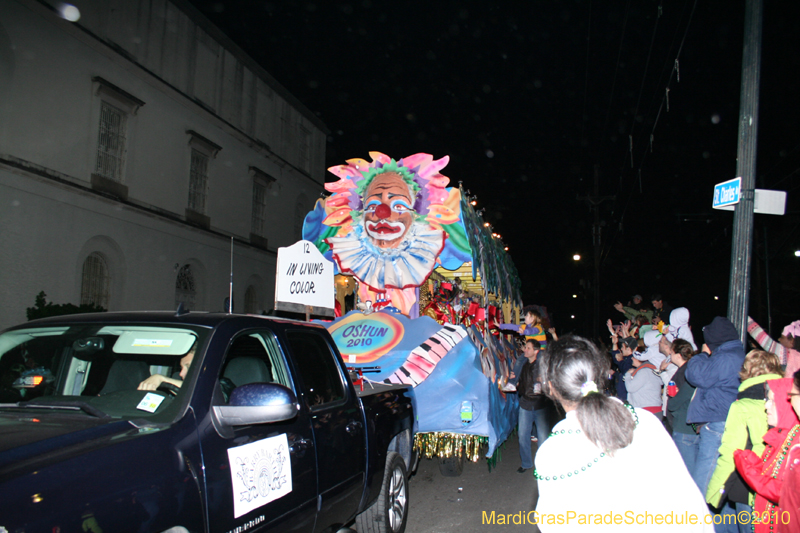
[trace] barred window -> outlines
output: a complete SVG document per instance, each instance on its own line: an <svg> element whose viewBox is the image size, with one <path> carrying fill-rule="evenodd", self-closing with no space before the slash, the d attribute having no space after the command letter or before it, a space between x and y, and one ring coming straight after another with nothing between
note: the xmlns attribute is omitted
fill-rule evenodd
<svg viewBox="0 0 800 533"><path fill-rule="evenodd" d="M309 210L309 200L305 195L301 195L297 198L295 206L294 234L300 238L302 238L302 234L305 218Z"/></svg>
<svg viewBox="0 0 800 533"><path fill-rule="evenodd" d="M309 130L302 126L300 126L299 155L300 168L305 171L310 173L311 167L311 134Z"/></svg>
<svg viewBox="0 0 800 533"><path fill-rule="evenodd" d="M208 167L209 157L196 149L192 149L191 156L189 199L188 207L194 211L201 214L205 214L206 210L207 183L208 181Z"/></svg>
<svg viewBox="0 0 800 533"><path fill-rule="evenodd" d="M267 207L267 186L262 180L254 180L253 185L253 199L252 208L251 233L264 237Z"/></svg>
<svg viewBox="0 0 800 533"><path fill-rule="evenodd" d="M175 288L175 307L177 308L180 303L183 303L185 308L189 310L193 309L195 305L196 295L196 286L194 274L190 265L186 264L178 271Z"/></svg>
<svg viewBox="0 0 800 533"><path fill-rule="evenodd" d="M101 105L99 134L96 167L95 172L104 177L117 182L122 182L126 151L126 126L127 116L125 112L103 101Z"/></svg>
<svg viewBox="0 0 800 533"><path fill-rule="evenodd" d="M92 252L84 261L82 271L81 300L81 304L100 306L108 310L110 278L106 262L102 255L96 252Z"/></svg>
<svg viewBox="0 0 800 533"><path fill-rule="evenodd" d="M256 314L258 311L258 304L256 288L252 285L247 287L245 294L244 309L245 314Z"/></svg>

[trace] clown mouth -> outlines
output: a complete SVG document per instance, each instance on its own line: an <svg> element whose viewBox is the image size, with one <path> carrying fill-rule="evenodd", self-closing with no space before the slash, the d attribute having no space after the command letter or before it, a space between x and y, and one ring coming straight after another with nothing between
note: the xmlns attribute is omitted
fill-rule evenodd
<svg viewBox="0 0 800 533"><path fill-rule="evenodd" d="M378 240L394 240L402 236L406 230L406 226L399 222L391 222L382 220L378 222L367 222L365 225L366 233L372 238Z"/></svg>

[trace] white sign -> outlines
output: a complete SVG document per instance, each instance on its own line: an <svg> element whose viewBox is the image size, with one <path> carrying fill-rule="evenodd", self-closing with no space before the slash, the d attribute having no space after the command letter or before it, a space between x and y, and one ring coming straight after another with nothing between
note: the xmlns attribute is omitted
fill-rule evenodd
<svg viewBox="0 0 800 533"><path fill-rule="evenodd" d="M280 308L290 310L284 305L278 304L294 304L300 306L297 310L302 312L305 306L315 307L315 315L321 309L334 309L334 263L327 260L311 242L302 240L289 247L278 248L276 283L276 309Z"/></svg>
<svg viewBox="0 0 800 533"><path fill-rule="evenodd" d="M771 190L755 189L754 200L754 213L763 214L784 215L785 211L787 195L786 191L777 191ZM735 209L735 205L728 205L718 209L732 211Z"/></svg>
<svg viewBox="0 0 800 533"><path fill-rule="evenodd" d="M145 394L145 395L137 406L137 409L143 410L152 413L156 411L165 398L165 397L155 393L149 392Z"/></svg>
<svg viewBox="0 0 800 533"><path fill-rule="evenodd" d="M239 517L270 502L288 494L292 491L292 474L287 435L283 434L232 448L227 449L231 476L234 510L234 519Z"/></svg>
<svg viewBox="0 0 800 533"><path fill-rule="evenodd" d="M737 204L740 200L741 182L741 176L734 179L720 183L715 185L713 199L712 208L719 209L726 206Z"/></svg>

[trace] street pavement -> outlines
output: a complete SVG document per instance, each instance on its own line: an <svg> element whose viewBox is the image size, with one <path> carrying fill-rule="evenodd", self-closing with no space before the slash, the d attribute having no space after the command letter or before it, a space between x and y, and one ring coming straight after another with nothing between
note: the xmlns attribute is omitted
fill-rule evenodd
<svg viewBox="0 0 800 533"><path fill-rule="evenodd" d="M522 474L516 472L520 465L517 435L513 434L500 448L501 458L490 472L484 457L477 463L465 463L462 475L458 477L444 477L439 472L438 461L422 459L415 475L410 479L410 510L406 531L410 533L473 533L495 531L538 531L538 527L525 523L515 525L513 516L508 521L508 514L524 518L528 512L534 509L538 495L536 482L532 469ZM506 522L499 523L497 517L502 514L506 516ZM494 511L495 522L491 523L491 512Z"/></svg>

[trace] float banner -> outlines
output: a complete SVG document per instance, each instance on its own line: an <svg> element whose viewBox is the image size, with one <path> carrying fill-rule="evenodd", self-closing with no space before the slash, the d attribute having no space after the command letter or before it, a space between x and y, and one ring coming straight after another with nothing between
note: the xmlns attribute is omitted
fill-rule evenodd
<svg viewBox="0 0 800 533"><path fill-rule="evenodd" d="M366 315L357 310L323 325L327 327L349 367L368 367L379 370L365 373L364 391L369 390L369 382L406 383L413 387L410 393L414 401L416 432L446 432L484 436L489 438L487 457L492 457L497 446L505 440L517 423L518 405L516 394L502 391L517 355L513 346L499 338L488 335L486 339L478 329L449 324L442 325L427 316L411 319L399 313L383 311ZM394 331L391 324L400 326Z"/></svg>
<svg viewBox="0 0 800 533"><path fill-rule="evenodd" d="M289 247L278 248L276 275L276 309L304 312L305 306L310 306L314 308L314 314L332 314L334 307L334 266L332 262L326 259L311 242L302 240ZM328 309L329 313L321 312Z"/></svg>
<svg viewBox="0 0 800 533"><path fill-rule="evenodd" d="M328 329L345 361L349 364L356 363L367 363L372 362L396 346L404 336L404 330L402 324L390 314L384 313L376 313L365 315L355 311L331 325Z"/></svg>

